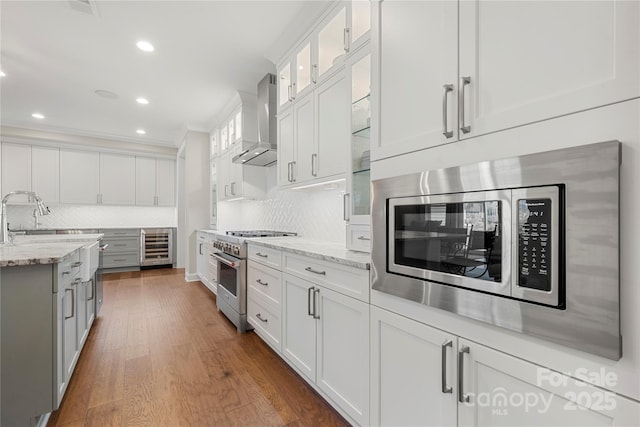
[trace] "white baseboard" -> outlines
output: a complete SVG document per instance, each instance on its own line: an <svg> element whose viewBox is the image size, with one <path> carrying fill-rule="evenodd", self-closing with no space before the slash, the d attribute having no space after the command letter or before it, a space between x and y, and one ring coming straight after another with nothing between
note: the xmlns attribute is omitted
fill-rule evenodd
<svg viewBox="0 0 640 427"><path fill-rule="evenodd" d="M197 273L186 273L185 271L185 281L190 282L199 281L200 279Z"/></svg>

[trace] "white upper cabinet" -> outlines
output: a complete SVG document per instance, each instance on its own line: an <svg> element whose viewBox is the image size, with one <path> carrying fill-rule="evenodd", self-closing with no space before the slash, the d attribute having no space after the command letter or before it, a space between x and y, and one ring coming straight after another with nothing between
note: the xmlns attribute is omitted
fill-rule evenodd
<svg viewBox="0 0 640 427"><path fill-rule="evenodd" d="M59 159L60 157L58 148L32 146L31 156L32 174L32 191L36 192L43 200L47 204L59 204L59 199L60 187L59 168L60 164Z"/></svg>
<svg viewBox="0 0 640 427"><path fill-rule="evenodd" d="M100 152L82 151L60 149L60 202L68 204L94 204L99 203L100 183Z"/></svg>
<svg viewBox="0 0 640 427"><path fill-rule="evenodd" d="M352 52L362 44L369 40L371 24L371 4L369 0L354 0L350 2L351 7L350 12L350 16L348 20L351 24L349 31L349 38L350 42L349 47L349 51Z"/></svg>
<svg viewBox="0 0 640 427"><path fill-rule="evenodd" d="M31 191L32 187L31 162L31 145L2 143L2 168L1 172L2 192L2 197L12 191ZM24 203L28 202L27 196L13 196L9 201L10 204Z"/></svg>
<svg viewBox="0 0 640 427"><path fill-rule="evenodd" d="M317 70L316 66L312 64L312 59L311 42L307 41L297 53L295 56L295 82L294 86L295 90L295 95L303 94L307 88L311 87L312 82L315 83L316 79L315 73Z"/></svg>
<svg viewBox="0 0 640 427"><path fill-rule="evenodd" d="M293 101L292 86L293 82L292 75L292 62L287 62L279 68L278 73L278 83L278 104L280 108L284 106Z"/></svg>
<svg viewBox="0 0 640 427"><path fill-rule="evenodd" d="M282 186L292 182L291 171L291 166L295 159L294 117L293 107L280 112L277 116L277 127L278 147L277 156L278 184Z"/></svg>
<svg viewBox="0 0 640 427"><path fill-rule="evenodd" d="M476 1L460 1L460 79L469 78L460 97L463 102L464 116L460 120L460 127L469 129L461 137L477 135L554 117L640 96L640 67L639 2L619 0L601 1Z"/></svg>
<svg viewBox="0 0 640 427"><path fill-rule="evenodd" d="M175 161L168 159L159 159L140 157L136 157L135 174L135 204L142 206L175 206Z"/></svg>
<svg viewBox="0 0 640 427"><path fill-rule="evenodd" d="M292 166L292 182L303 182L313 179L314 175L313 167L314 155L317 152L316 147L316 139L314 133L314 98L311 93L298 101L294 106L294 121L295 125L294 129L296 154L294 162Z"/></svg>
<svg viewBox="0 0 640 427"><path fill-rule="evenodd" d="M136 164L134 156L100 153L100 193L99 202L102 204L115 205L134 205L136 201L136 190L135 185L131 185L136 180Z"/></svg>
<svg viewBox="0 0 640 427"><path fill-rule="evenodd" d="M175 206L175 194L176 190L175 186L176 178L176 172L175 168L176 164L175 160L165 159L156 159L156 206Z"/></svg>
<svg viewBox="0 0 640 427"><path fill-rule="evenodd" d="M374 75L375 87L372 102L374 125L372 155L374 160L410 152L606 105L640 96L640 50L639 35L640 3L621 0L602 1L424 1L381 0L373 8Z"/></svg>
<svg viewBox="0 0 640 427"><path fill-rule="evenodd" d="M323 21L319 26L317 33L317 55L318 77L322 76L335 66L343 63L347 52L349 51L349 30L347 24L347 13L346 6L343 4Z"/></svg>
<svg viewBox="0 0 640 427"><path fill-rule="evenodd" d="M345 173L351 132L350 114L349 83L344 70L333 76L318 87L314 93L314 103L316 127L316 150L311 157L311 174L313 178L322 178Z"/></svg>
<svg viewBox="0 0 640 427"><path fill-rule="evenodd" d="M379 117L379 139L372 141L372 159L385 158L399 153L410 152L456 140L456 112L455 105L457 72L458 20L458 7L456 1L418 1L384 0L374 10L374 22L379 22L378 33L372 35L372 40L379 40L379 50L374 44L373 55L374 60L373 77L378 83L372 93L373 118ZM379 111L374 110L379 106Z"/></svg>

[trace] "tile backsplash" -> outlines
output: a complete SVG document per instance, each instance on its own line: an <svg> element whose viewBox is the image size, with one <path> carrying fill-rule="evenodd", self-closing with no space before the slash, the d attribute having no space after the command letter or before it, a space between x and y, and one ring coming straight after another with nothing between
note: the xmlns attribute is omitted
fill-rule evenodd
<svg viewBox="0 0 640 427"><path fill-rule="evenodd" d="M176 227L177 223L176 216L176 207L150 207L108 206L104 205L94 206L88 206L54 205L50 206L51 214L39 217L39 228L43 229L66 228L97 228L120 227L128 228L149 227ZM7 209L8 213L8 220L11 229L35 229L33 213L34 205L9 205Z"/></svg>
<svg viewBox="0 0 640 427"><path fill-rule="evenodd" d="M270 229L284 231L293 231L306 238L345 244L346 225L343 219L343 208L344 182L334 188L310 191L306 190L280 190L274 187L269 191L265 200L242 200L218 203L218 230L225 230Z"/></svg>

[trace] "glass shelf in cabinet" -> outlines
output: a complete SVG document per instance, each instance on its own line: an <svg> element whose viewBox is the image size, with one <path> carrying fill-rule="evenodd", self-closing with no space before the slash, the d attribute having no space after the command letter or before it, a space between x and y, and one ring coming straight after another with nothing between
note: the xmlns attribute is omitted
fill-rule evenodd
<svg viewBox="0 0 640 427"><path fill-rule="evenodd" d="M354 136L365 138L369 138L370 136L370 126L366 126L366 127L359 128L353 131L352 134Z"/></svg>
<svg viewBox="0 0 640 427"><path fill-rule="evenodd" d="M352 105L355 106L359 104L369 103L367 102L369 102L370 94L370 93L356 100L352 101Z"/></svg>
<svg viewBox="0 0 640 427"><path fill-rule="evenodd" d="M371 170L367 168L367 169L354 170L352 173L353 175L357 175L369 173L370 171Z"/></svg>

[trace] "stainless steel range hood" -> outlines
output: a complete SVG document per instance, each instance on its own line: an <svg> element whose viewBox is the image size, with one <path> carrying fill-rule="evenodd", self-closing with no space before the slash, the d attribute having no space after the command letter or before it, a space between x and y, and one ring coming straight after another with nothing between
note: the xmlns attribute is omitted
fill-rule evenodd
<svg viewBox="0 0 640 427"><path fill-rule="evenodd" d="M276 163L277 159L277 145L276 122L275 118L277 102L276 101L276 76L273 74L268 74L258 83L257 90L257 112L258 134L258 142L246 148L231 160L235 163L256 166L269 166Z"/></svg>

